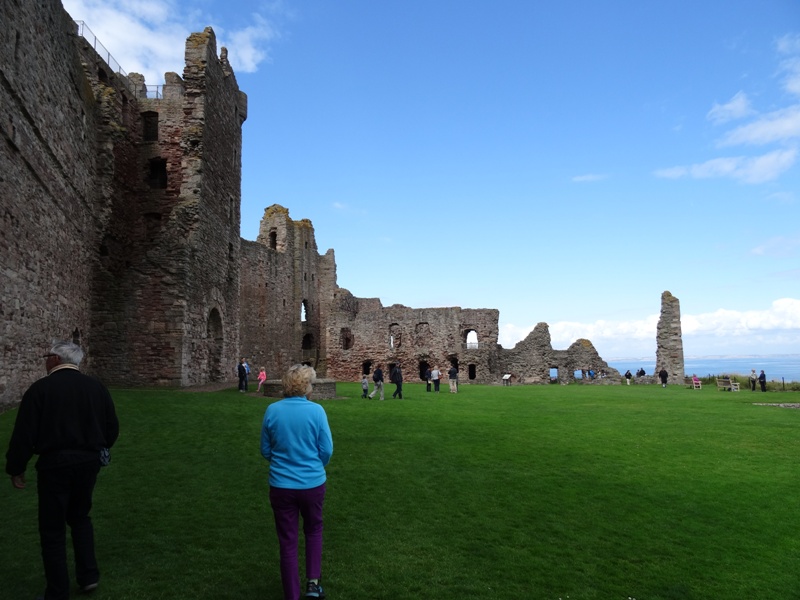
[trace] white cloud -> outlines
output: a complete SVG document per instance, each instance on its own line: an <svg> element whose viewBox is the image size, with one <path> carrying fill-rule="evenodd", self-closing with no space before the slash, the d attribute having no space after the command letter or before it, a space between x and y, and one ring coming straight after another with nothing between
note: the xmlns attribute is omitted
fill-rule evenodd
<svg viewBox="0 0 800 600"><path fill-rule="evenodd" d="M721 105L715 102L706 117L715 124L721 124L729 121L746 117L755 113L751 106L747 95L743 92L739 90L730 101Z"/></svg>
<svg viewBox="0 0 800 600"><path fill-rule="evenodd" d="M726 309L694 315L682 314L681 323L684 347L692 347L695 353L706 354L726 353L733 354L757 348L769 348L762 354L795 351L800 343L800 299L783 298L774 301L768 308L761 310L738 311ZM642 319L627 321L610 321L600 320L593 323L561 322L549 324L552 345L554 349L565 349L579 338L589 339L604 358L620 356L638 356L655 352L655 339L659 315L655 314ZM511 324L501 326L499 343L505 348L512 348L532 330L534 326L522 327Z"/></svg>
<svg viewBox="0 0 800 600"><path fill-rule="evenodd" d="M654 172L657 177L673 179L688 177L695 179L703 179L725 177L731 178L745 183L756 184L774 180L793 166L797 158L797 148L789 148L775 151L759 156L751 157L743 156L715 158L703 163L659 169Z"/></svg>
<svg viewBox="0 0 800 600"><path fill-rule="evenodd" d="M719 145L724 146L748 144L749 145L760 145L796 139L800 138L800 105L794 105L763 115L753 122L733 129L720 140Z"/></svg>
<svg viewBox="0 0 800 600"><path fill-rule="evenodd" d="M186 40L192 32L199 32L211 25L217 37L217 53L224 46L229 48L229 60L235 72L255 72L261 63L269 60L269 45L281 37L278 30L268 18L260 14L252 14L245 28L226 28L221 22L224 15L219 16L208 14L197 8L188 10L175 0L63 0L64 7L75 20L82 20L126 73L136 72L142 74L149 85L162 84L165 72L183 73L183 59Z"/></svg>
<svg viewBox="0 0 800 600"><path fill-rule="evenodd" d="M593 182L608 179L609 176L606 174L587 174L583 175L572 177L573 182L581 183L586 182Z"/></svg>
<svg viewBox="0 0 800 600"><path fill-rule="evenodd" d="M789 238L782 236L777 236L770 239L758 246L752 249L751 253L758 256L764 256L784 258L795 256L800 245L800 238Z"/></svg>

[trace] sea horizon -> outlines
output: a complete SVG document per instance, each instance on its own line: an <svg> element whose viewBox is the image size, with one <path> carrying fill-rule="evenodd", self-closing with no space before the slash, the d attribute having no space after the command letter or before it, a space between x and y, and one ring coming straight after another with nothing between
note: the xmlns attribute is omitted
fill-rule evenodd
<svg viewBox="0 0 800 600"><path fill-rule="evenodd" d="M800 381L800 354L772 354L766 355L746 354L716 355L693 355L684 357L684 376L690 376L696 374L701 377L720 375L736 375L747 376L753 368L758 374L763 369L769 381ZM634 374L639 368L644 368L647 375L653 375L655 367L655 355L648 357L618 357L607 360L608 365L623 373L629 368Z"/></svg>

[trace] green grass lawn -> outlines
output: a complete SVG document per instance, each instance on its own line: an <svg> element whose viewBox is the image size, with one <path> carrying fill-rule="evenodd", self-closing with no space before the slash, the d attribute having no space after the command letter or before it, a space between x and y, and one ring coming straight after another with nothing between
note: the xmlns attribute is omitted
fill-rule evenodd
<svg viewBox="0 0 800 600"><path fill-rule="evenodd" d="M751 405L755 402L800 402L800 395L722 392L658 386L462 386L458 395L425 393L423 384L404 385L406 400L384 400L361 400L359 384L338 384L340 399L323 401L334 435L334 455L328 470L323 581L330 600L387 600L520 598L542 600L726 600L800 598L800 543L799 410ZM231 390L213 393L113 390L122 428L111 466L101 471L93 513L102 578L96 599L281 598L277 544L267 497L268 466L259 453L260 423L269 400ZM35 470L30 466L28 490L14 490L8 482L0 495L0 513L3 517L0 569L3 598L31 598L43 589L36 520ZM0 415L0 442L6 446L16 411Z"/></svg>

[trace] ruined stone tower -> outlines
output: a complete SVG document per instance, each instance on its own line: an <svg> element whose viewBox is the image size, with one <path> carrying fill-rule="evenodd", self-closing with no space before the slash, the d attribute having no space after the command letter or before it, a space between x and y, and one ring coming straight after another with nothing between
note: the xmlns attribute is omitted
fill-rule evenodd
<svg viewBox="0 0 800 600"><path fill-rule="evenodd" d="M429 367L458 365L462 382L498 383L504 371L515 374L515 382L546 383L554 367L563 383L574 380L574 370L607 367L588 340L578 340L566 351L553 350L545 323L514 349L504 350L497 344L499 311L491 309L383 307L378 298L357 298L337 284L334 251L319 254L310 220L290 220L288 209L275 205L266 209L257 241L243 241L240 236L242 126L247 116L247 98L239 89L224 47L217 57L216 38L210 27L187 38L183 74L166 73L164 86L148 86L140 74L125 75L100 56L59 2L0 2L3 42L0 46L0 298L0 407L18 403L26 387L44 374L41 356L55 339L73 339L87 351L81 368L112 385L182 386L233 379L237 357L248 356L252 366L265 366L272 378L297 361L314 365L320 375L353 381L376 366L401 362L409 382Z"/></svg>
<svg viewBox="0 0 800 600"><path fill-rule="evenodd" d="M657 327L657 345L655 375L663 368L669 373L668 382L672 384L683 384L685 375L679 300L668 291L664 291L661 297L661 312Z"/></svg>
<svg viewBox="0 0 800 600"><path fill-rule="evenodd" d="M3 108L0 151L0 193L3 225L0 229L0 312L3 316L0 370L0 404L17 403L26 386L43 374L40 356L54 339L74 339L88 352L82 368L111 384L183 385L227 378L238 353L239 319L241 128L247 112L246 97L239 89L223 48L219 58L212 29L188 37L183 77L170 72L163 87L145 86L142 76L116 73L79 34L79 28L58 2L2 3L3 38L10 43L0 44L0 104Z"/></svg>

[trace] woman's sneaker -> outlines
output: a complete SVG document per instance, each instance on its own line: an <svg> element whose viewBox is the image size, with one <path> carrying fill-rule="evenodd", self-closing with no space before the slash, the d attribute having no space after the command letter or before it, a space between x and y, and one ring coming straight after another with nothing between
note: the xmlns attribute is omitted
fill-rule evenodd
<svg viewBox="0 0 800 600"><path fill-rule="evenodd" d="M310 581L307 584L305 598L313 598L324 599L325 595L322 587L320 584Z"/></svg>

